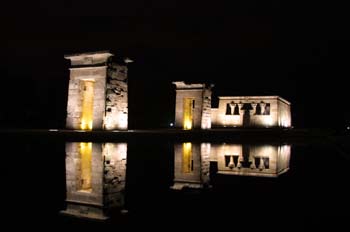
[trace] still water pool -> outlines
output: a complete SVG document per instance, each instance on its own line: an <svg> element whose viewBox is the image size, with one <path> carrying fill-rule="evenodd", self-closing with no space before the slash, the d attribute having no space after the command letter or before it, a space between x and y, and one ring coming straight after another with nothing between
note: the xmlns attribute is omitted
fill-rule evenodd
<svg viewBox="0 0 350 232"><path fill-rule="evenodd" d="M52 226L63 226L68 228L73 225L86 226L111 226L115 228L127 228L141 225L144 228L207 228L231 230L239 229L268 231L290 229L301 230L305 229L340 228L348 225L347 213L350 205L349 174L349 154L331 143L317 142L280 142L267 141L261 142L233 140L207 141L181 141L152 139L123 141L71 141L60 139L26 138L19 139L9 138L2 140L3 154L3 166L7 174L4 187L6 207L6 221L26 225L41 227L48 223Z"/></svg>

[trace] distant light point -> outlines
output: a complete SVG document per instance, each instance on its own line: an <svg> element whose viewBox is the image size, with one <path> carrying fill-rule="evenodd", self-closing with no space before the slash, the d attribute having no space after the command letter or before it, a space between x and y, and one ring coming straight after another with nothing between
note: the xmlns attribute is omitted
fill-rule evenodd
<svg viewBox="0 0 350 232"><path fill-rule="evenodd" d="M175 125L172 123L170 123L170 127L173 127Z"/></svg>
<svg viewBox="0 0 350 232"><path fill-rule="evenodd" d="M124 59L125 64L126 63L130 63L135 62L133 60L127 57Z"/></svg>

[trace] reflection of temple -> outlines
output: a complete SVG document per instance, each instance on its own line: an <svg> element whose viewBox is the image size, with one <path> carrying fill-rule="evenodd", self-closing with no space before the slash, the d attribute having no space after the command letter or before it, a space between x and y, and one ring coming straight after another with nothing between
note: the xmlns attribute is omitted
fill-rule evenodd
<svg viewBox="0 0 350 232"><path fill-rule="evenodd" d="M289 170L289 165L291 149L289 145L253 145L231 144L217 144L203 143L199 144L187 142L189 143L177 144L174 145L174 182L173 189L182 189L183 187L194 188L201 188L209 185L210 162L216 163L217 169L217 173L227 175L257 176L266 177L276 177Z"/></svg>
<svg viewBox="0 0 350 232"><path fill-rule="evenodd" d="M112 62L112 54L108 52L96 52L92 53L86 53L70 55L64 57L70 60L71 64L68 95L67 114L66 127L70 129L75 129L90 130L94 129L115 130L115 129L124 130L128 129L128 95L127 72L127 68L126 64L132 60L126 60L122 62Z"/></svg>
<svg viewBox="0 0 350 232"><path fill-rule="evenodd" d="M211 161L217 161L218 173L221 174L243 175L256 176L275 177L289 170L289 163L291 150L289 145L253 145L231 144L225 144L221 145L211 145Z"/></svg>
<svg viewBox="0 0 350 232"><path fill-rule="evenodd" d="M124 195L126 168L127 148L127 143L83 143L66 143L66 200L67 208L61 213L75 216L96 219L106 219L110 210L114 208L123 208L124 204Z"/></svg>
<svg viewBox="0 0 350 232"><path fill-rule="evenodd" d="M291 118L290 103L284 99L278 96L251 96L219 97L219 104L218 108L211 108L211 100L212 86L208 86L204 84L187 84L183 82L173 82L176 86L175 126L186 130L194 128L209 129L212 127L291 127Z"/></svg>
<svg viewBox="0 0 350 232"><path fill-rule="evenodd" d="M187 142L189 143L177 144L174 145L174 185L171 187L174 189L181 189L185 187L194 188L201 188L207 186L209 183L209 169L210 163L209 159L210 153L210 143L194 144Z"/></svg>

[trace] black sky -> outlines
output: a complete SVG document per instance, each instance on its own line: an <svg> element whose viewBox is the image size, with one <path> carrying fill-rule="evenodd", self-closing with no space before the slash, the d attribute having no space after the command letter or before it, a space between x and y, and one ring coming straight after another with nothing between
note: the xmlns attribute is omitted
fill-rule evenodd
<svg viewBox="0 0 350 232"><path fill-rule="evenodd" d="M144 1L100 1L91 2L79 0L75 1L27 1L10 5L4 8L1 18L1 50L5 52L1 57L1 71L2 75L0 123L1 127L27 127L43 128L64 127L68 81L68 63L62 55L71 53L102 50L109 50L117 55L130 57L136 61L129 68L129 111L131 128L165 127L173 120L174 108L174 89L170 81L177 80L215 83L214 98L219 95L279 95L292 102L293 124L297 127L344 127L350 123L349 97L347 79L350 73L348 66L350 59L349 33L346 6L333 1L326 4L314 1L243 1L236 3L213 1L208 2Z"/></svg>

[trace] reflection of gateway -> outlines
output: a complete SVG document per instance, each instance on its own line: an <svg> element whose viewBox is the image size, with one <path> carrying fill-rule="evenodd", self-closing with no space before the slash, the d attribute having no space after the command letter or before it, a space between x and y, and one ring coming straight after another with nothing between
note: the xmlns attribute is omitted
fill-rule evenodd
<svg viewBox="0 0 350 232"><path fill-rule="evenodd" d="M124 194L126 167L127 147L127 143L106 143L102 144L96 143L66 143L66 187L67 193L66 200L67 206L65 210L60 213L75 216L102 220L107 219L108 213L112 208L123 208L124 204Z"/></svg>
<svg viewBox="0 0 350 232"><path fill-rule="evenodd" d="M212 160L216 160L219 174L245 175L252 176L256 176L275 177L289 170L290 151L290 145L283 145L279 146L273 145L252 145L230 144L225 144L223 145L212 145L211 150L212 150L211 155Z"/></svg>
<svg viewBox="0 0 350 232"><path fill-rule="evenodd" d="M288 171L291 151L290 145L253 145L231 144L215 144L205 143L197 144L189 143L177 144L174 145L174 185L170 188L179 190L185 187L192 188L200 188L210 186L209 181L209 172L210 162L217 165L217 174L232 175L254 176L269 177L276 177Z"/></svg>
<svg viewBox="0 0 350 232"><path fill-rule="evenodd" d="M197 144L187 143L181 144L174 144L174 185L170 188L175 189L181 189L185 187L192 188L201 188L207 186L209 183L209 169L210 163L209 159L210 151L210 144L208 143Z"/></svg>

